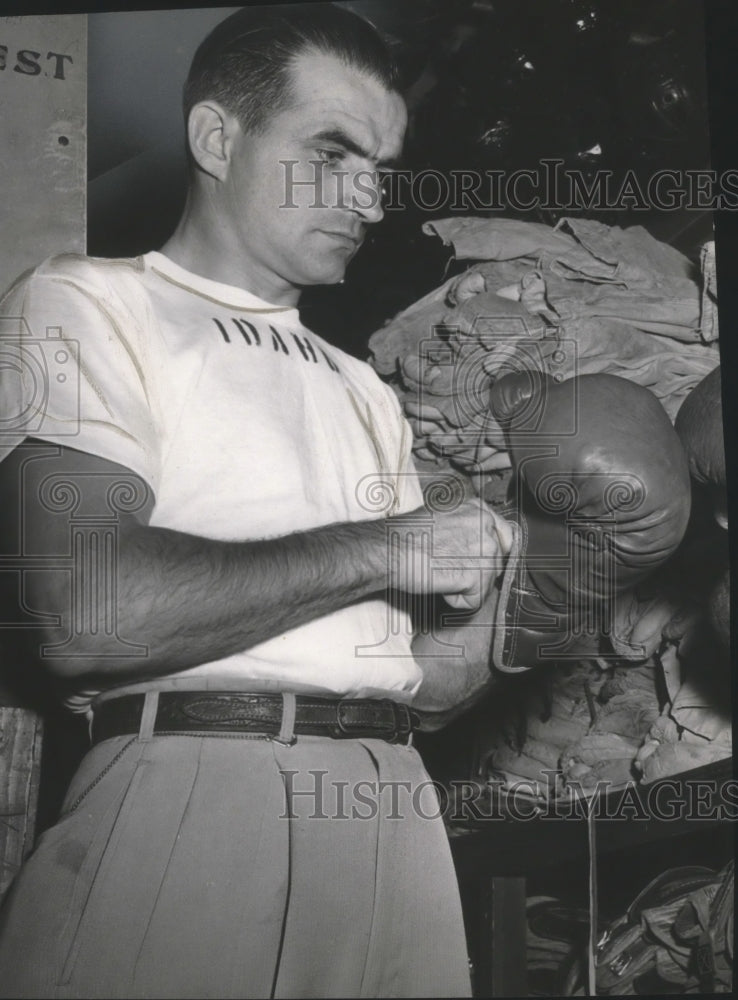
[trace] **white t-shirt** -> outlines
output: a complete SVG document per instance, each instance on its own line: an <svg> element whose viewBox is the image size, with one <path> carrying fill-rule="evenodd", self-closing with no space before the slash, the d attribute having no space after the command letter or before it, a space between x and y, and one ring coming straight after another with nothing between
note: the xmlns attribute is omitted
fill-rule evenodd
<svg viewBox="0 0 738 1000"><path fill-rule="evenodd" d="M131 468L149 484L156 499L150 524L218 540L264 539L335 522L357 521L413 509L423 501L410 456L412 436L395 396L370 367L337 349L303 327L295 308L273 306L243 290L191 274L154 251L138 258L111 260L68 255L51 258L16 282L0 305L3 317L24 317L15 326L25 361L0 370L5 402L0 421L8 446L28 435L82 450ZM422 675L410 652L410 618L379 598L358 602L242 652L186 670L146 687L209 686L291 690L345 696L387 696L410 701ZM17 437L8 433L19 413Z"/></svg>

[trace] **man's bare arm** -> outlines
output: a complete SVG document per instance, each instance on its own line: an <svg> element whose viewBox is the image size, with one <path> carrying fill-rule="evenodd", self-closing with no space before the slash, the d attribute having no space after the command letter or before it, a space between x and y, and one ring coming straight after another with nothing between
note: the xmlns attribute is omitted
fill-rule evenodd
<svg viewBox="0 0 738 1000"><path fill-rule="evenodd" d="M493 587L479 610L458 620L453 624L439 624L430 632L421 633L415 636L412 647L413 653L423 672L423 679L412 707L421 714L421 730L430 731L442 728L473 706L495 686L495 679L490 671L489 663L494 619L499 591ZM439 647L439 641L448 644L448 651L444 653Z"/></svg>
<svg viewBox="0 0 738 1000"><path fill-rule="evenodd" d="M148 513L117 515L116 625L121 638L147 646L146 657L96 656L105 651L104 638L92 619L83 623L74 656L43 656L43 665L62 680L83 677L102 686L128 679L144 679L229 656L368 596L384 592L388 584L414 592L429 586L428 575L416 562L412 515L404 515L399 526L404 541L391 564L387 556L387 519L332 525L263 541L216 541L148 524ZM63 556L69 552L70 514L53 512L42 499L44 483L51 474L84 484L86 512L110 518L107 496L111 474L134 489L146 491L145 483L130 470L85 453L51 445L27 443L0 465L0 486L6 506L23 518L24 551L47 556ZM494 533L493 523L479 506L467 505L452 515L439 515L434 524L434 551L460 555L456 562L449 558L433 577L433 589L472 604L485 595L492 573L469 569L468 555L479 551L479 530ZM37 630L37 645L60 643L69 632L73 579L68 569L41 568L25 575L25 600L34 611L56 614L60 624Z"/></svg>

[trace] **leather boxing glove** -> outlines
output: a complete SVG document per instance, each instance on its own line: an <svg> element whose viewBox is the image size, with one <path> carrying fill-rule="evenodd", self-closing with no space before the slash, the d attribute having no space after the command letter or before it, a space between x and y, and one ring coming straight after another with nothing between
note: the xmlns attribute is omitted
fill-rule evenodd
<svg viewBox="0 0 738 1000"><path fill-rule="evenodd" d="M721 367L717 367L698 384L682 404L676 418L675 426L686 453L691 475L697 483L707 486L712 491L716 520L727 528L726 464L724 446L721 393Z"/></svg>
<svg viewBox="0 0 738 1000"><path fill-rule="evenodd" d="M498 669L509 672L527 669L541 662L606 655L616 601L665 562L680 543L690 514L690 484L686 456L663 406L649 390L622 378L606 374L581 375L560 383L538 371L502 375L492 386L490 401L493 415L506 430L514 472L513 520L517 522L516 543L502 578L491 660Z"/></svg>
<svg viewBox="0 0 738 1000"><path fill-rule="evenodd" d="M728 508L726 482L726 466L722 412L720 367L717 367L698 384L682 405L677 415L675 426L685 450L693 480L709 492L715 519L722 528L728 528ZM730 577L727 536L725 542L712 556L713 578L708 587L709 593L707 600L708 618L714 631L727 650L730 643ZM706 545L701 538L701 551L705 553Z"/></svg>

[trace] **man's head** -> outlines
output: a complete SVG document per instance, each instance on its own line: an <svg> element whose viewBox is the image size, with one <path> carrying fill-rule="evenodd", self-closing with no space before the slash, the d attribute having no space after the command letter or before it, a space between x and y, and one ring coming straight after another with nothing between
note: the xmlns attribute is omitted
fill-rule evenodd
<svg viewBox="0 0 738 1000"><path fill-rule="evenodd" d="M308 50L333 56L350 66L372 76L388 90L398 90L398 70L381 38L370 24L354 14L330 3L243 8L222 21L202 42L193 59L183 93L183 107L186 120L194 105L205 100L214 100L236 115L245 132L258 133L263 130L270 117L287 105L292 97L291 67L296 57Z"/></svg>
<svg viewBox="0 0 738 1000"><path fill-rule="evenodd" d="M405 105L396 88L396 71L380 37L369 23L332 4L243 9L218 26L197 51L185 90L189 148L193 163L190 237L200 244L198 265L220 280L243 285L270 302L296 302L303 286L339 282L364 237L367 225L382 218L381 176L399 156L406 123Z"/></svg>

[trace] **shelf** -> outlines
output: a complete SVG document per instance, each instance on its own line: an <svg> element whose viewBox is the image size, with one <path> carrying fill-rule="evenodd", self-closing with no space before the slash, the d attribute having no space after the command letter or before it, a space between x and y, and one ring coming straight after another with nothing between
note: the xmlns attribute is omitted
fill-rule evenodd
<svg viewBox="0 0 738 1000"><path fill-rule="evenodd" d="M733 777L733 760L729 758L643 786L635 784L600 797L595 809L597 856L666 839L694 834L729 823L738 818L738 780ZM511 800L500 793L487 808L480 806L484 818L473 818L467 810L468 819L450 826L450 841L460 879L482 873L486 876L523 876L536 868L558 864L587 855L587 802L570 803L566 806L549 807L544 814L535 815L532 801Z"/></svg>

